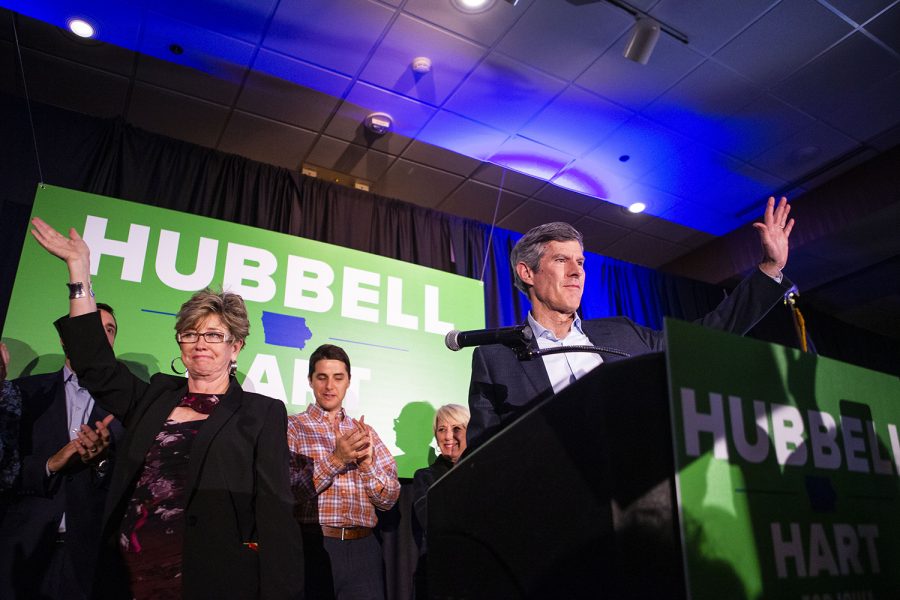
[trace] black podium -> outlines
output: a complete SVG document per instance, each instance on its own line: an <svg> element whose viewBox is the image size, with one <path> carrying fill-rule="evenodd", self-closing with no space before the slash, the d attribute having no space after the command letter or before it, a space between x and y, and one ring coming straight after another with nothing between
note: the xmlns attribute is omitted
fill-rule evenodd
<svg viewBox="0 0 900 600"><path fill-rule="evenodd" d="M684 598L685 590L675 496L665 354L653 354L603 365L555 396L539 404L485 444L467 456L429 491L428 576L430 597L439 599L486 598Z"/></svg>

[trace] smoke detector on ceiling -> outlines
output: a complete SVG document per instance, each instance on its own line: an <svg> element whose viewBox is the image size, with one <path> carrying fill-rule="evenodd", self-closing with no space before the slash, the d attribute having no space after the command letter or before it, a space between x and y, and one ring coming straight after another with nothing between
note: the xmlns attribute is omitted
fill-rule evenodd
<svg viewBox="0 0 900 600"><path fill-rule="evenodd" d="M432 64L431 59L427 57L417 57L412 60L411 65L412 70L417 73L421 74L425 74L431 71Z"/></svg>
<svg viewBox="0 0 900 600"><path fill-rule="evenodd" d="M393 119L389 114L381 112L368 114L364 122L365 127L370 131L379 135L383 135L387 133L392 129L393 123Z"/></svg>

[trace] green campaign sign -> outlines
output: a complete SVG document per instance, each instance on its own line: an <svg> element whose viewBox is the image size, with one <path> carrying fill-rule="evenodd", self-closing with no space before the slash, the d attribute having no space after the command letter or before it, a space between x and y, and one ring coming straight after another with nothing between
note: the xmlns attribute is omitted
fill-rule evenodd
<svg viewBox="0 0 900 600"><path fill-rule="evenodd" d="M790 349L670 320L666 322L676 480L689 598L787 598L799 600L855 600L900 597L900 441L896 425L900 424L900 382L898 378Z"/></svg>
<svg viewBox="0 0 900 600"><path fill-rule="evenodd" d="M352 416L364 415L398 459L400 477L411 477L414 470L426 465L434 407L452 402L466 403L472 351L454 353L446 349L442 337L451 329L471 329L484 327L483 288L480 282L444 272L315 241L203 217L50 186L40 186L32 211L60 231L78 230L91 248L93 284L97 300L113 305L120 326L115 351L141 377L170 370L170 362L180 354L174 338L174 315L191 293L210 285L242 294L248 309L252 331L239 358L238 377L244 388L284 400L290 414L302 411L314 399L307 383L308 357L322 343L342 345L351 357L352 383L344 404ZM63 356L51 322L68 310L65 266L28 236L24 246L3 335L12 353L10 376L51 371L61 367Z"/></svg>

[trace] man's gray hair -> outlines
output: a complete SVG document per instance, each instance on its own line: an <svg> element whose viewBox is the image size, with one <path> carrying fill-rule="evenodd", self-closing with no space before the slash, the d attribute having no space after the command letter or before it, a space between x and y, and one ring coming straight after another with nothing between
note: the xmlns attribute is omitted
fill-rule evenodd
<svg viewBox="0 0 900 600"><path fill-rule="evenodd" d="M510 254L510 260L514 275L515 287L527 295L529 287L520 278L516 268L520 262L526 265L534 272L538 272L540 261L548 243L552 241L564 242L569 241L578 241L583 251L583 235L571 225L564 222L553 222L537 226L528 231L515 245Z"/></svg>

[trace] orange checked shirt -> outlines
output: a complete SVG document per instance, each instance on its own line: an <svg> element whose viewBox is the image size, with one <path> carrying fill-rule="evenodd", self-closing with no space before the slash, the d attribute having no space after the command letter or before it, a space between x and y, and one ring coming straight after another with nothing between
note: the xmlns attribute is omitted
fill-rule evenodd
<svg viewBox="0 0 900 600"><path fill-rule="evenodd" d="M302 413L288 417L288 443L291 454L291 482L296 502L295 515L300 523L328 525L335 527L375 527L377 520L375 509L389 510L399 498L400 487L395 460L374 430L367 425L373 446L373 461L367 471L354 464L338 466L330 458L335 448L335 436L331 424L326 418L326 413L314 402ZM342 409L340 413L340 429L342 433L349 433L354 425Z"/></svg>

